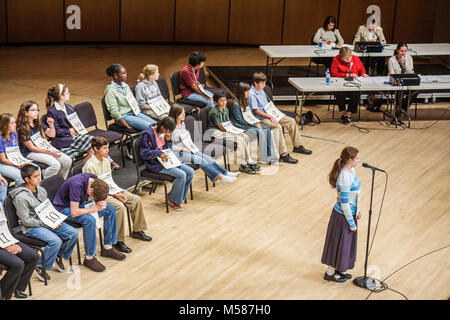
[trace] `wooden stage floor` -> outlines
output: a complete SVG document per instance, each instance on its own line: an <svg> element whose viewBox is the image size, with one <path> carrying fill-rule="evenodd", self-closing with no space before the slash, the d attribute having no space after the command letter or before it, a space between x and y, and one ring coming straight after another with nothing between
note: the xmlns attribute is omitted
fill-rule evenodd
<svg viewBox="0 0 450 320"><path fill-rule="evenodd" d="M298 165L281 164L278 168L265 166L262 173L255 176L241 175L234 185L218 185L206 193L203 173L198 172L194 180L194 201L188 201L184 211L165 213L162 187L152 196L141 192L152 242L146 243L127 237L126 242L134 251L122 262L98 257L107 269L99 274L77 265L73 273L49 272L52 278L47 287L33 275L33 299L324 299L365 299L370 293L348 282L343 284L328 283L322 279L325 268L320 262L328 219L337 194L327 184L327 174L343 147L351 144L360 150L361 161L383 168L389 173L389 182L381 218L369 262L369 275L383 279L409 262L439 248L444 248L412 263L387 279L389 287L402 293L410 299L447 299L450 295L449 249L450 205L450 124L448 120L435 121L430 119L412 122L413 129L395 129L381 125L368 113L363 113L359 126L371 128L365 133L331 120L327 106L318 106L326 121L315 127L305 126L303 144L314 153L310 156L292 155L300 160ZM183 67L190 52L199 48L207 54L209 63L217 65L265 65L265 57L255 48L207 46L49 46L1 47L0 54L3 75L0 81L0 111L16 113L21 102L32 99L38 102L43 111L46 89L56 83L68 83L72 94L71 104L89 100L95 105L99 125L103 127L100 102L106 84L110 82L105 73L106 65L118 62L128 69L129 84L133 84L141 68L148 63L159 64L162 77L169 79L170 73ZM358 167L357 172L363 184L361 209L363 216L359 226L357 263L352 275L363 275L364 254L366 242L371 170ZM383 175L377 173L375 185L373 228L376 223L385 180ZM419 107L423 112L427 111L439 118L448 119L448 102ZM371 295L369 299L404 299L393 290ZM306 61L292 61L301 65Z"/></svg>

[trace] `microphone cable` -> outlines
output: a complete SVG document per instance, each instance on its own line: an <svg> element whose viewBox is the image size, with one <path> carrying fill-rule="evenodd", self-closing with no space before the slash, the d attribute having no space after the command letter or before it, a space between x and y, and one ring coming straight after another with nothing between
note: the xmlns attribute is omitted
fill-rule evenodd
<svg viewBox="0 0 450 320"><path fill-rule="evenodd" d="M401 295L407 300L410 300L404 294L398 291L388 287L388 285L384 282L388 279L395 274L411 264L427 256L440 251L446 249L450 247L450 244L445 246L431 251L419 257L412 260L399 268L390 274L380 282L380 286L378 289L376 288L372 290L369 289L370 293L369 294L365 299L366 301L372 294L373 293L379 293L386 290L390 290L397 293Z"/></svg>

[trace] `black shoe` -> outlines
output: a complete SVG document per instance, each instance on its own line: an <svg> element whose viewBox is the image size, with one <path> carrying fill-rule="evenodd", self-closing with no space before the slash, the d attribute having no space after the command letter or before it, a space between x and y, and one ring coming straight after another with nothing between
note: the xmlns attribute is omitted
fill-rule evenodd
<svg viewBox="0 0 450 320"><path fill-rule="evenodd" d="M256 163L254 164L250 164L250 168L254 170L255 171L260 171L262 170L261 166Z"/></svg>
<svg viewBox="0 0 450 320"><path fill-rule="evenodd" d="M336 273L332 275L328 275L325 271L324 280L338 282L338 283L342 283L346 281L347 279L347 278L342 276L337 273Z"/></svg>
<svg viewBox="0 0 450 320"><path fill-rule="evenodd" d="M131 237L137 239L138 239L142 241L148 241L146 242L152 241L152 239L151 237L146 235L143 231L139 231L141 232L132 232Z"/></svg>
<svg viewBox="0 0 450 320"><path fill-rule="evenodd" d="M239 171L242 172L249 174L256 174L256 172L247 164L243 165L242 163L239 168Z"/></svg>
<svg viewBox="0 0 450 320"><path fill-rule="evenodd" d="M351 123L351 119L350 116L341 116L341 118L344 124L348 124Z"/></svg>
<svg viewBox="0 0 450 320"><path fill-rule="evenodd" d="M352 277L352 275L347 273L342 273L338 271L335 272L340 275L340 276L345 278L347 279L351 279Z"/></svg>
<svg viewBox="0 0 450 320"><path fill-rule="evenodd" d="M127 253L131 253L132 251L132 249L127 246L124 242L118 242L112 246L120 252Z"/></svg>
<svg viewBox="0 0 450 320"><path fill-rule="evenodd" d="M293 152L308 155L312 154L312 151L310 150L305 149L301 144L299 147L294 147Z"/></svg>
<svg viewBox="0 0 450 320"><path fill-rule="evenodd" d="M298 160L293 158L288 154L287 154L283 156L281 154L279 160L280 162L284 162L292 164L297 164L298 162Z"/></svg>
<svg viewBox="0 0 450 320"><path fill-rule="evenodd" d="M15 297L20 299L24 299L28 297L28 295L23 292L22 292L19 290L15 290L14 295Z"/></svg>

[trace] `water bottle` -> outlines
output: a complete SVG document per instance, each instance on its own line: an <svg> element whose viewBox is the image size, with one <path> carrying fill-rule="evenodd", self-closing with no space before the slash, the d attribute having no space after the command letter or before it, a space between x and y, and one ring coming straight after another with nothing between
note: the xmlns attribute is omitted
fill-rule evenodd
<svg viewBox="0 0 450 320"><path fill-rule="evenodd" d="M329 70L327 67L325 75L326 83L328 86L331 82L331 79Z"/></svg>
<svg viewBox="0 0 450 320"><path fill-rule="evenodd" d="M381 44L382 42L382 51L384 51L385 44L385 40L382 40Z"/></svg>
<svg viewBox="0 0 450 320"><path fill-rule="evenodd" d="M320 37L318 45L319 48L322 48L322 37Z"/></svg>

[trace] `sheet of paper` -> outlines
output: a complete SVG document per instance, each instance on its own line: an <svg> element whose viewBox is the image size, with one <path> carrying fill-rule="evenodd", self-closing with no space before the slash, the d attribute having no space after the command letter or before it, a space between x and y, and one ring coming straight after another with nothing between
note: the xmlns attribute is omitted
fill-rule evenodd
<svg viewBox="0 0 450 320"><path fill-rule="evenodd" d="M429 75L419 75L419 76L421 80L421 81L428 82L438 82L442 80L443 79L437 76Z"/></svg>
<svg viewBox="0 0 450 320"><path fill-rule="evenodd" d="M70 123L75 130L80 134L86 134L88 133L86 129L79 118L76 112L71 113L73 114L67 115L67 118Z"/></svg>
<svg viewBox="0 0 450 320"><path fill-rule="evenodd" d="M36 147L46 150L51 151L59 151L51 145L48 141L41 136L40 132L38 132L31 136L31 140Z"/></svg>
<svg viewBox="0 0 450 320"><path fill-rule="evenodd" d="M194 144L192 140L189 132L186 132L181 138L182 141L186 148L188 148L192 153L196 153L199 152L199 148Z"/></svg>
<svg viewBox="0 0 450 320"><path fill-rule="evenodd" d="M244 130L236 127L229 121L228 121L221 123L224 129L228 132L234 134L239 134L244 132Z"/></svg>
<svg viewBox="0 0 450 320"><path fill-rule="evenodd" d="M162 96L158 96L158 97L151 100L148 103L157 116L159 116L165 113L169 113L170 109L170 105L169 104Z"/></svg>
<svg viewBox="0 0 450 320"><path fill-rule="evenodd" d="M124 190L118 186L113 180L111 172L109 172L102 175L99 175L98 178L99 178L108 184L109 188L109 194L111 195L116 194Z"/></svg>
<svg viewBox="0 0 450 320"><path fill-rule="evenodd" d="M201 92L210 97L211 99L213 96L213 94L212 93L208 93L203 87L202 85L198 85L199 88Z"/></svg>
<svg viewBox="0 0 450 320"><path fill-rule="evenodd" d="M252 112L250 107L248 105L243 113L244 120L251 125L255 124L261 121L255 117Z"/></svg>
<svg viewBox="0 0 450 320"><path fill-rule="evenodd" d="M276 107L272 101L271 101L263 107L266 113L272 116L278 121L280 121L284 116L284 114Z"/></svg>
<svg viewBox="0 0 450 320"><path fill-rule="evenodd" d="M8 160L9 160L16 165L20 165L28 163L31 163L31 161L23 157L23 156L20 152L20 150L18 146L14 146L16 147L6 147L5 150L6 156Z"/></svg>
<svg viewBox="0 0 450 320"><path fill-rule="evenodd" d="M0 204L0 246L1 248L5 248L11 245L19 242L18 240L13 237L9 230L9 229L3 207L1 203Z"/></svg>
<svg viewBox="0 0 450 320"><path fill-rule="evenodd" d="M34 209L37 214L42 222L52 229L54 229L66 219L67 217L56 210L48 198L46 200Z"/></svg>
<svg viewBox="0 0 450 320"><path fill-rule="evenodd" d="M157 157L158 161L162 164L165 169L169 169L181 166L182 165L180 161L172 151L171 149L165 149L161 151L167 156L168 160L165 162L159 157Z"/></svg>
<svg viewBox="0 0 450 320"><path fill-rule="evenodd" d="M99 217L98 212L94 212L89 214L91 215L95 218L96 224L97 229L100 229L102 227L101 222ZM94 202L90 202L85 205L85 208L95 207L95 203Z"/></svg>
<svg viewBox="0 0 450 320"><path fill-rule="evenodd" d="M140 113L140 109L137 101L131 92L128 92L125 98L126 98L127 101L133 112L136 116Z"/></svg>

